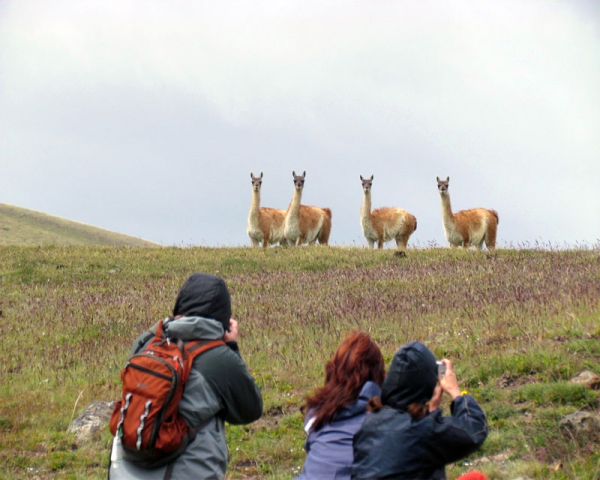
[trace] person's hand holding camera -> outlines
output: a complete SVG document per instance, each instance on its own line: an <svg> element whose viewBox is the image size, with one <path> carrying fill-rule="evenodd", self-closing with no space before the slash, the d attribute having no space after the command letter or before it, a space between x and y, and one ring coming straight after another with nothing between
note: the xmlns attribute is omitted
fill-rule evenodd
<svg viewBox="0 0 600 480"><path fill-rule="evenodd" d="M456 374L453 370L453 365L451 361L447 359L442 359L441 362L446 366L446 370L444 376L440 378L439 383L443 391L450 395L453 400L462 394L458 385Z"/></svg>
<svg viewBox="0 0 600 480"><path fill-rule="evenodd" d="M430 413L440 407L443 393L443 391L441 387L439 381L434 390L433 396L432 397L428 404L429 406L429 411Z"/></svg>

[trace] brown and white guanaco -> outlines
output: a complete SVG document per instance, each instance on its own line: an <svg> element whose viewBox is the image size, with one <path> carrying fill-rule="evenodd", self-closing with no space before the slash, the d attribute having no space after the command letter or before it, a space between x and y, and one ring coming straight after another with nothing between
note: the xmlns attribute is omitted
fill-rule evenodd
<svg viewBox="0 0 600 480"><path fill-rule="evenodd" d="M252 189L252 199L248 218L247 233L251 240L253 246L259 246L261 242L265 248L270 244L274 244L279 243L285 246L286 242L284 235L284 224L286 211L267 207L260 207L260 200L263 172L261 172L259 177L255 177L251 171Z"/></svg>
<svg viewBox="0 0 600 480"><path fill-rule="evenodd" d="M441 198L443 224L446 238L452 246L462 246L466 248L473 245L481 249L484 241L489 250L494 250L496 242L497 228L499 221L498 213L494 210L482 208L477 208L468 210L464 210L454 213L452 211L449 192L449 176L444 182L437 177L438 190Z"/></svg>
<svg viewBox="0 0 600 480"><path fill-rule="evenodd" d="M364 235L370 248L374 248L375 241L379 249L383 248L383 244L393 239L395 239L398 250L402 252L406 251L408 240L417 227L417 221L415 216L400 208L392 207L384 207L371 211L371 193L374 174L367 180L360 175L363 189L363 200L361 210L361 224Z"/></svg>
<svg viewBox="0 0 600 480"><path fill-rule="evenodd" d="M309 206L301 205L301 201L305 180L306 172L304 171L302 175L296 175L294 170L292 173L294 181L294 190L292 199L285 216L284 235L289 245L298 245L306 243L313 244L318 240L319 243L327 245L331 230L331 220L332 216L330 208L322 208L314 206Z"/></svg>

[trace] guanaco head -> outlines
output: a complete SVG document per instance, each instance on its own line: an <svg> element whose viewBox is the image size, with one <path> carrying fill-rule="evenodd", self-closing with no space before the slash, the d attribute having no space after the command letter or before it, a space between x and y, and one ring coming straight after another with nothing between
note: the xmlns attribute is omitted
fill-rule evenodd
<svg viewBox="0 0 600 480"><path fill-rule="evenodd" d="M448 195L449 179L449 175L445 181L440 180L440 178L436 177L438 185L438 190L440 194L444 196Z"/></svg>
<svg viewBox="0 0 600 480"><path fill-rule="evenodd" d="M262 170L259 177L254 177L253 173L251 172L252 187L254 191L258 192L261 189L263 174Z"/></svg>
<svg viewBox="0 0 600 480"><path fill-rule="evenodd" d="M361 174L360 177L362 184L363 190L365 193L369 193L372 187L372 184L374 176L373 174L370 179L364 179Z"/></svg>
<svg viewBox="0 0 600 480"><path fill-rule="evenodd" d="M294 186L296 190L301 191L303 188L305 180L306 172L304 171L302 175L296 175L295 171L291 171L294 179Z"/></svg>

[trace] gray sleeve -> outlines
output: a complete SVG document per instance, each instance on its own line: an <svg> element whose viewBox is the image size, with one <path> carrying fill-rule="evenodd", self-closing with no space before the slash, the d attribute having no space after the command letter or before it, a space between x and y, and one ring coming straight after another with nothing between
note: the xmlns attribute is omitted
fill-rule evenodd
<svg viewBox="0 0 600 480"><path fill-rule="evenodd" d="M179 403L178 409L188 425L193 428L197 428L202 423L218 414L222 407L220 399L214 389L206 380L202 374L198 370L193 368L191 372L185 387L184 393Z"/></svg>

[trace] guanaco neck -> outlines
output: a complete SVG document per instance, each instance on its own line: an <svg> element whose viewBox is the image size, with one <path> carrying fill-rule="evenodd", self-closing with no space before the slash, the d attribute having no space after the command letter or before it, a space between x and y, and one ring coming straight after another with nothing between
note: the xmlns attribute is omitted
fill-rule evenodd
<svg viewBox="0 0 600 480"><path fill-rule="evenodd" d="M371 191L368 192L364 191L363 200L361 210L361 220L363 225L367 225L371 223Z"/></svg>
<svg viewBox="0 0 600 480"><path fill-rule="evenodd" d="M295 218L297 217L299 212L301 201L302 194L302 190L297 190L299 189L294 188L293 197L291 202L288 208L288 216Z"/></svg>
<svg viewBox="0 0 600 480"><path fill-rule="evenodd" d="M257 190L252 189L252 199L249 214L249 220L258 219L258 217L260 206L260 190L256 191Z"/></svg>
<svg viewBox="0 0 600 480"><path fill-rule="evenodd" d="M442 211L442 216L444 225L454 225L454 214L453 216L451 205L449 193L445 195L440 195L441 199Z"/></svg>

